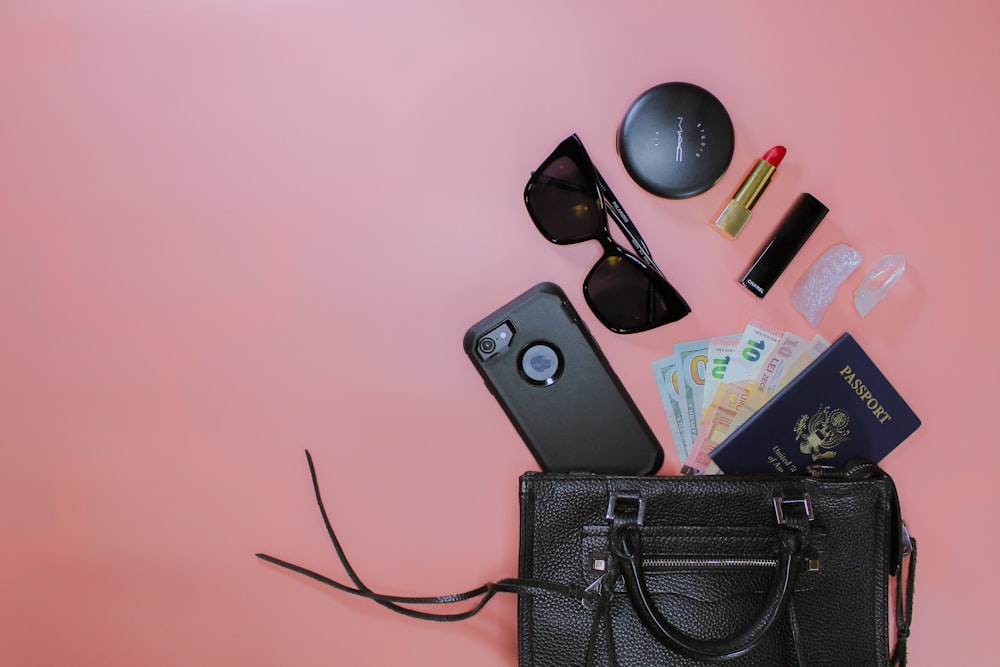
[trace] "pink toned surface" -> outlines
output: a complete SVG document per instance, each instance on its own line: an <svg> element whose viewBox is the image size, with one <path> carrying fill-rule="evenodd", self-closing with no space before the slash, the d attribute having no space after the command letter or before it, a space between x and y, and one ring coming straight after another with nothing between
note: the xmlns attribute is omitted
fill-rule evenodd
<svg viewBox="0 0 1000 667"><path fill-rule="evenodd" d="M535 464L460 349L465 327L537 281L552 280L564 286L667 450L666 474L679 466L649 364L680 342L739 330L753 317L805 335L854 333L925 423L884 465L896 479L921 550L911 665L985 665L999 591L993 567L997 453L990 386L996 376L996 176L1000 8L988 3L784 3L430 2L42 2L7 2L0 12L0 279L2 290L0 413L0 661L5 665L512 665L516 663L515 600L498 598L479 618L456 626L420 623L321 587L254 559L262 549L342 579L311 497L303 449L312 450L341 541L372 588L402 595L456 592L517 571L517 476ZM579 284L599 253L596 243L562 248L548 244L531 225L520 197L528 173L569 133L577 131L694 313L676 324L627 338L602 329L583 302ZM667 202L631 183L615 153L614 130L630 100L653 84L691 80L717 94L734 117L734 164L716 187L693 199ZM793 198L807 190L829 205L831 213L764 302L750 296L734 282ZM788 302L792 284L825 249L839 242L858 248L865 260L814 331ZM780 142L789 153L742 236L730 242L707 224L756 157ZM852 309L852 288L883 253L905 252L909 271L865 320Z"/></svg>

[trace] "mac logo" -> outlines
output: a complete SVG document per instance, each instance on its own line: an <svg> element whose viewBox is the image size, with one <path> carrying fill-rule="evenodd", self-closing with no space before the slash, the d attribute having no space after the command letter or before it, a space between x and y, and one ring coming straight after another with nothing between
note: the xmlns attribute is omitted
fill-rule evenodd
<svg viewBox="0 0 1000 667"><path fill-rule="evenodd" d="M683 117L677 117L678 122L677 127L677 141L675 155L675 162L683 162L683 150L682 146L683 142Z"/></svg>

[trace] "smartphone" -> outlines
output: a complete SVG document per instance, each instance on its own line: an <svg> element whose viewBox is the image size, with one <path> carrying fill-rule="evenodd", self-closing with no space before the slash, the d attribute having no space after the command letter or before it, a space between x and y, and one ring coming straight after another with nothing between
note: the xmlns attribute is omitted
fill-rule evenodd
<svg viewBox="0 0 1000 667"><path fill-rule="evenodd" d="M563 290L552 282L536 285L468 329L463 342L465 352L544 471L637 475L653 474L663 465L663 449Z"/></svg>

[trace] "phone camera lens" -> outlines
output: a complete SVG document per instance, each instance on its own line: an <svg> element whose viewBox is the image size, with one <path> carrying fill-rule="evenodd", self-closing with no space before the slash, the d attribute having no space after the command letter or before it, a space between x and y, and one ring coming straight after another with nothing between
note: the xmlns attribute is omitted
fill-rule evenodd
<svg viewBox="0 0 1000 667"><path fill-rule="evenodd" d="M482 338L479 342L479 350L485 354L489 354L493 352L496 348L496 342L491 338Z"/></svg>

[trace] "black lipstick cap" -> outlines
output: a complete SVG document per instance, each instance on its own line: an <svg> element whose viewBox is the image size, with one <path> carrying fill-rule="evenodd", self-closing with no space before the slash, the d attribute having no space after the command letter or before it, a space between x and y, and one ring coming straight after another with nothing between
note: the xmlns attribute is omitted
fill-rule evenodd
<svg viewBox="0 0 1000 667"><path fill-rule="evenodd" d="M740 283L752 293L760 298L764 297L829 211L827 207L810 194L802 193L783 218L770 240L765 243L757 257L751 264Z"/></svg>

